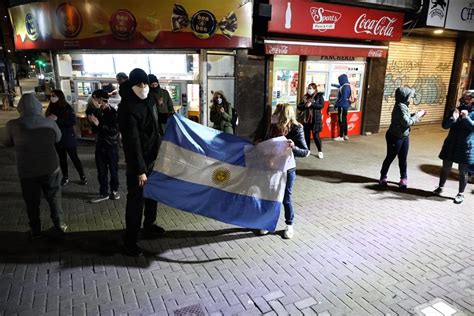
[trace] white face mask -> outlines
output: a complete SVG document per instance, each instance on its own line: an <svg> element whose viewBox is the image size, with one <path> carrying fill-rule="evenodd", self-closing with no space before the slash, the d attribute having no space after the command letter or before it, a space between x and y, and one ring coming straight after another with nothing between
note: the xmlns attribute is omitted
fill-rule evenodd
<svg viewBox="0 0 474 316"><path fill-rule="evenodd" d="M311 88L307 90L307 93L311 95L315 92L315 90Z"/></svg>
<svg viewBox="0 0 474 316"><path fill-rule="evenodd" d="M142 100L147 98L149 91L149 86L147 85L146 84L143 88L136 85L132 87L133 92Z"/></svg>
<svg viewBox="0 0 474 316"><path fill-rule="evenodd" d="M59 98L57 97L51 97L50 99L51 103L55 103L58 102Z"/></svg>
<svg viewBox="0 0 474 316"><path fill-rule="evenodd" d="M222 98L217 98L217 102L219 105L222 104Z"/></svg>

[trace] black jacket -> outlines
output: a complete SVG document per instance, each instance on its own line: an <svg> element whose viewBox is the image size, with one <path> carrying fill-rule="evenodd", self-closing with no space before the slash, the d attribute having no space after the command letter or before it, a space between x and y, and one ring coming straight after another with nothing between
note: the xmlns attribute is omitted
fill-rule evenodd
<svg viewBox="0 0 474 316"><path fill-rule="evenodd" d="M68 104L64 107L60 107L52 103L47 109L45 115L46 116L53 114L57 116L56 122L58 126L61 131L62 136L60 141L57 146L68 148L73 148L77 146L76 133L75 135L74 127L76 124L76 116L72 107Z"/></svg>
<svg viewBox="0 0 474 316"><path fill-rule="evenodd" d="M124 82L120 88L120 94L122 98L118 111L119 127L122 137L123 147L128 174L140 175L144 173L148 174L151 172L159 150L160 140L157 110L153 98L148 96L144 101L138 98L132 90L132 85L128 82Z"/></svg>
<svg viewBox="0 0 474 316"><path fill-rule="evenodd" d="M92 130L96 135L96 142L97 146L114 146L118 145L119 139L118 119L117 114L117 110L109 106L104 109L96 108L89 101L86 111L86 115L93 115L99 120L99 124L97 127L94 123L90 123Z"/></svg>
<svg viewBox="0 0 474 316"><path fill-rule="evenodd" d="M291 139L294 143L295 144L292 150L295 157L306 157L308 154L309 150L308 150L304 136L304 133L303 126L298 124L299 125L292 125L291 129L290 130L286 136L287 139Z"/></svg>
<svg viewBox="0 0 474 316"><path fill-rule="evenodd" d="M298 106L297 107L298 110L303 111L312 111L313 115L313 120L310 124L312 129L316 132L320 132L322 129L322 117L321 110L323 109L324 105L324 98L323 93L320 92L315 95L313 99L312 98L311 106L307 108L304 102L300 102ZM308 94L304 96L308 97Z"/></svg>

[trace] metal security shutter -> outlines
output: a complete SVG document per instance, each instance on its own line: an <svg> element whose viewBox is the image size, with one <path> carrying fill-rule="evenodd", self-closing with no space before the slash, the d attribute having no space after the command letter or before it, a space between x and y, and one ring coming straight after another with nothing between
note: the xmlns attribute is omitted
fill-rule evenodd
<svg viewBox="0 0 474 316"><path fill-rule="evenodd" d="M416 94L414 104L410 104L411 111L415 111L421 109L427 110L427 114L423 119L423 123L432 123L442 121L444 112L453 63L456 42L454 40L444 39L403 38L401 42L391 42L389 48L389 54L386 74L381 116L381 128L390 126L391 114L395 101L395 91L398 87L405 86L411 87L416 89Z"/></svg>

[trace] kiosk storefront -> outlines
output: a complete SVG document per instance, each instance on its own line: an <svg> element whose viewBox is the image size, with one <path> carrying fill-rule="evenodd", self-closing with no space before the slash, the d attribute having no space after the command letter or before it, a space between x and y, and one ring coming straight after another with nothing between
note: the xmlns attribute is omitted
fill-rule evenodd
<svg viewBox="0 0 474 316"><path fill-rule="evenodd" d="M60 87L80 114L88 97L94 90L110 83L115 84L115 76L118 71L127 73L132 69L138 67L157 76L162 86L170 92L175 106L183 114L192 116L204 124L208 124L209 93L220 88L228 97L233 102L235 49L250 48L252 37L252 3L248 1L233 0L224 2L214 0L203 3L187 0L176 3L170 0L142 4L128 0L110 1L101 0L89 1L72 0L67 2L54 0L45 2L32 3L9 8L15 35L15 46L17 50L49 50L53 52L55 65L55 75ZM230 65L231 69L222 69Z"/></svg>

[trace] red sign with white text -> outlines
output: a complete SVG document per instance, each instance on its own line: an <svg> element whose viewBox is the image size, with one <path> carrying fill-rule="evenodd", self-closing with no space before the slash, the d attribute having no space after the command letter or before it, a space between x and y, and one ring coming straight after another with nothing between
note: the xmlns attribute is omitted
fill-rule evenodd
<svg viewBox="0 0 474 316"><path fill-rule="evenodd" d="M323 3L305 0L269 0L272 7L272 17L268 25L268 31L279 33L309 35L327 37L334 37L356 39L388 41L401 41L404 19L403 13L393 12L349 6Z"/></svg>
<svg viewBox="0 0 474 316"><path fill-rule="evenodd" d="M272 44L265 44L265 53L271 55L295 55L318 56L353 56L358 57L381 58L386 58L388 50L385 48L378 48L375 46L372 48L345 47L327 46L303 45Z"/></svg>

